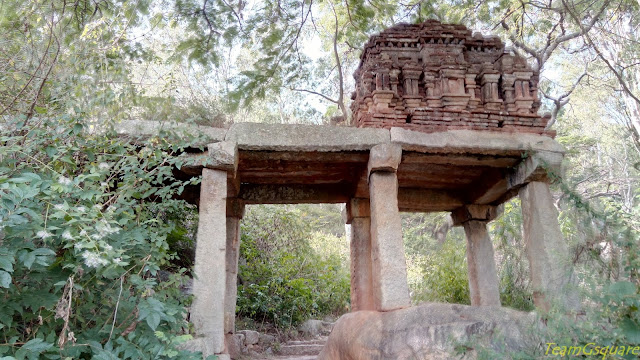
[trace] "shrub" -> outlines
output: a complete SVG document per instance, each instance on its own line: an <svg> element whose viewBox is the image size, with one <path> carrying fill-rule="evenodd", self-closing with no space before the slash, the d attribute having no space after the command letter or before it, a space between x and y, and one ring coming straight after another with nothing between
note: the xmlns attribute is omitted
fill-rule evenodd
<svg viewBox="0 0 640 360"><path fill-rule="evenodd" d="M28 124L21 118L1 125L5 127L0 138L0 328L0 356L14 356L18 358L88 358L103 359L200 358L175 348L175 344L188 339L184 304L189 301L178 291L185 269L179 269L164 282L159 282L156 277L159 269L169 264L176 256L168 250L167 236L177 227L174 214L186 205L174 198L186 184L172 178L173 167L181 165L184 159L174 154L180 150L180 141L154 139L134 145L113 135L88 135L82 119L64 116L59 118L32 119Z"/></svg>
<svg viewBox="0 0 640 360"><path fill-rule="evenodd" d="M292 207L259 206L249 208L242 224L242 229L237 307L239 316L251 318L258 322L268 321L280 328L292 327L309 318L341 313L348 309L349 293L349 275L338 254L316 252L310 244L312 237L319 235L313 231L313 224L303 218L299 209Z"/></svg>

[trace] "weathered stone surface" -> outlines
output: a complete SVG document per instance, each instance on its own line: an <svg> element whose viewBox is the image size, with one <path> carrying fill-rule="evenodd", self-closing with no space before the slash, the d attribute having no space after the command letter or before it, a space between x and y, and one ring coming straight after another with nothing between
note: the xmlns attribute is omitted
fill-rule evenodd
<svg viewBox="0 0 640 360"><path fill-rule="evenodd" d="M175 122L166 122L137 120L125 120L116 125L116 132L121 135L144 138L158 135L162 131L174 131L178 136L191 137L205 135L203 142L195 145L204 145L215 142L224 141L227 131L227 129L198 125L193 125Z"/></svg>
<svg viewBox="0 0 640 360"><path fill-rule="evenodd" d="M245 338L244 343L246 345L254 345L259 343L261 334L259 332L251 330L241 330L236 333L243 334Z"/></svg>
<svg viewBox="0 0 640 360"><path fill-rule="evenodd" d="M388 130L378 129L356 129L348 127L339 127L316 125L282 124L240 123L235 123L228 131L225 140L237 142L239 150L301 151L319 151L323 152L340 151L359 151L368 150L379 143L388 143L390 139Z"/></svg>
<svg viewBox="0 0 640 360"><path fill-rule="evenodd" d="M226 334L234 333L235 329L237 290L237 281L240 239L240 217L226 217L226 224L227 233L226 246L226 285L224 301L224 330Z"/></svg>
<svg viewBox="0 0 640 360"><path fill-rule="evenodd" d="M351 311L366 310L375 310L374 300L371 235L371 222L370 217L360 217L352 218L350 236L351 286L350 296L351 298Z"/></svg>
<svg viewBox="0 0 640 360"><path fill-rule="evenodd" d="M227 217L243 218L245 211L245 204L243 200L242 199L234 198L228 198L227 201L227 211L226 213Z"/></svg>
<svg viewBox="0 0 640 360"><path fill-rule="evenodd" d="M504 308L494 307L473 307L463 305L429 303L409 308L386 312L361 311L344 315L337 322L327 344L319 355L318 360L368 360L372 359L397 360L415 360L476 359L476 353L472 351L463 357L457 356L454 348L455 344L471 341L481 348L505 349L507 353L514 353L530 346L527 336L537 324L534 315Z"/></svg>
<svg viewBox="0 0 640 360"><path fill-rule="evenodd" d="M398 204L400 211L416 211L420 212L437 211L448 211L453 210L463 205L463 201L460 198L458 192L452 191L415 188L400 188L398 191Z"/></svg>
<svg viewBox="0 0 640 360"><path fill-rule="evenodd" d="M195 276L193 286L194 301L191 310L191 318L196 334L207 338L206 349L211 349L211 353L222 353L224 348L224 302L226 287L226 276L225 271L227 232L226 216L227 172L216 170L204 169L202 176L199 216L194 270Z"/></svg>
<svg viewBox="0 0 640 360"><path fill-rule="evenodd" d="M203 356L203 359L205 359L209 356L213 355L217 355L219 359L224 359L220 355L220 353L216 353L217 345L218 340L207 337L198 337L181 344L177 348L184 350L192 352L201 352ZM227 354L226 359L230 360Z"/></svg>
<svg viewBox="0 0 640 360"><path fill-rule="evenodd" d="M370 174L377 171L388 171L393 172L397 171L399 165L402 159L402 147L396 144L380 144L375 146L371 149L368 164L368 173Z"/></svg>
<svg viewBox="0 0 640 360"><path fill-rule="evenodd" d="M401 145L404 151L412 151L430 153L442 153L457 154L464 153L485 154L516 155L526 151L545 151L563 154L565 150L561 145L551 138L543 135L520 133L488 132L482 132L467 130L452 130L430 133L425 133L394 127L390 131L392 142Z"/></svg>
<svg viewBox="0 0 640 360"><path fill-rule="evenodd" d="M502 203L517 195L520 188L530 182L537 181L547 181L555 176L560 176L562 169L562 164L563 154L557 152L545 151L530 153L528 157L514 168L502 174L498 180L488 186L479 187L469 199L472 203L485 204Z"/></svg>
<svg viewBox="0 0 640 360"><path fill-rule="evenodd" d="M222 141L220 142L212 143L208 145L208 156L205 167L211 169L215 169L227 171L235 175L238 165L238 150L236 142L226 141Z"/></svg>
<svg viewBox="0 0 640 360"><path fill-rule="evenodd" d="M463 223L467 241L467 253L468 275L471 303L474 306L500 306L499 282L495 265L493 246L487 230L487 226L486 221L468 220Z"/></svg>
<svg viewBox="0 0 640 360"><path fill-rule="evenodd" d="M366 217L370 217L370 203L368 198L354 198L347 201L345 208L343 219L346 224L350 224L354 218Z"/></svg>
<svg viewBox="0 0 640 360"><path fill-rule="evenodd" d="M460 25L444 24L432 19L420 24L398 24L371 37L362 53L360 64L354 75L356 86L351 106L355 126L386 128L395 126L427 132L439 131L448 128L482 130L527 132L554 135L553 131L544 130L549 118L536 115L540 105L537 92L538 72L528 65L526 59L512 52L507 51L499 38L472 35L471 31Z"/></svg>
<svg viewBox="0 0 640 360"><path fill-rule="evenodd" d="M453 225L456 226L462 225L465 222L472 220L487 221L491 221L493 220L502 214L503 209L501 206L481 205L474 204L470 205L465 205L458 208L451 212L451 216L453 221Z"/></svg>
<svg viewBox="0 0 640 360"><path fill-rule="evenodd" d="M238 334L226 334L225 337L226 348L226 352L231 359L240 359L245 352L246 352L244 344L245 338L244 334L236 333Z"/></svg>
<svg viewBox="0 0 640 360"><path fill-rule="evenodd" d="M370 175L371 234L372 244L372 267L375 309L385 311L411 306L407 281L406 263L403 243L401 221L398 206L398 184L396 174L391 172L375 172Z"/></svg>
<svg viewBox="0 0 640 360"><path fill-rule="evenodd" d="M341 184L323 184L313 185L293 184L289 185L273 184L243 184L240 190L239 197L244 200L247 204L281 204L304 203L343 203L349 200L351 191L347 186Z"/></svg>
<svg viewBox="0 0 640 360"><path fill-rule="evenodd" d="M316 337L321 335L324 326L322 320L311 319L304 321L299 327L298 325L298 330L306 337Z"/></svg>
<svg viewBox="0 0 640 360"><path fill-rule="evenodd" d="M262 332L259 336L259 340L258 344L264 347L266 347L270 346L276 342L276 338L274 336L266 334L262 334Z"/></svg>
<svg viewBox="0 0 640 360"><path fill-rule="evenodd" d="M579 306L579 299L574 290L569 287L571 276L571 265L568 249L561 232L558 222L558 212L554 205L548 184L543 182L531 182L520 190L521 207L523 218L523 237L525 244L525 249L530 266L531 280L535 305L547 311L555 302L565 306L570 310L575 309Z"/></svg>

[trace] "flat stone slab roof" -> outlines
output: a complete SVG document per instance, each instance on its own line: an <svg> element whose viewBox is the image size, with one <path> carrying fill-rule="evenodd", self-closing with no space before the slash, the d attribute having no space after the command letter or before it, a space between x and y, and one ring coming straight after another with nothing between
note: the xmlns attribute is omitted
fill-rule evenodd
<svg viewBox="0 0 640 360"><path fill-rule="evenodd" d="M244 123L233 124L229 130L202 126L159 125L144 122L140 124L127 123L118 131L122 134L144 136L152 136L164 129L176 129L190 135L200 132L212 143L223 142L237 146L238 155L237 172L230 175L230 197L240 197L249 203L301 203L344 202L353 197L368 197L368 180L367 167L370 149L377 144L396 143L403 147L402 160L397 170L399 187L399 206L402 211L440 211L451 210L463 204L498 204L513 196L519 187L529 181L538 180L546 175L548 169L559 172L564 151L561 145L547 135L465 130L453 130L431 133L423 133L400 128L383 129L306 125ZM205 149L203 153L193 155L194 164L181 170L184 177L198 176L209 154ZM197 203L199 191L198 187L188 190L191 194L185 197Z"/></svg>

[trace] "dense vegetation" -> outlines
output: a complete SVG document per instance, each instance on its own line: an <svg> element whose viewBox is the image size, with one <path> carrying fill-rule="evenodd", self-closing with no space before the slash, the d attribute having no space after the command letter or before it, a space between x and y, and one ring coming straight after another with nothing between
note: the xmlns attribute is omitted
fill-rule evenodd
<svg viewBox="0 0 640 360"><path fill-rule="evenodd" d="M332 119L348 121L349 94L361 44L373 33L398 22L414 22L429 18L462 23L476 30L500 35L542 73L540 86L544 110L550 112L557 139L567 148L566 171L553 188L585 312L572 322L556 311L544 315L550 334L539 333L541 344L550 339L561 344L640 345L640 245L640 30L640 3L636 0L469 1L465 0L411 1L320 1L298 0L252 2L215 0L136 1L104 0L0 1L0 358L199 358L175 348L191 336L184 312L191 299L181 291L188 278L195 220L191 207L175 198L187 184L173 177L172 168L182 166L181 150L201 142L168 133L142 141L118 137L112 131L122 119L192 122L223 127L238 121L329 123ZM347 253L343 227L336 207L250 207L244 220L238 306L240 316L286 328L308 317L336 316L348 308ZM463 233L450 227L445 214L409 214L403 219L413 301L468 302ZM527 264L523 251L519 202L511 201L491 228L501 282L503 304L522 310L532 310ZM540 347L525 355L530 358L542 354Z"/></svg>

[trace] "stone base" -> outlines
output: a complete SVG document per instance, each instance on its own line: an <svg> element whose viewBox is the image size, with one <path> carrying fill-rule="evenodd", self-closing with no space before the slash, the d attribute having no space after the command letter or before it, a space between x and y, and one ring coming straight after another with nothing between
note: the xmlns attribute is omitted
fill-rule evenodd
<svg viewBox="0 0 640 360"><path fill-rule="evenodd" d="M188 351L193 352L201 352L204 359L212 355L216 355L218 358L218 360L231 360L230 355L226 354L215 353L213 348L214 340L210 338L204 337L199 337L188 341L178 346L179 349Z"/></svg>
<svg viewBox="0 0 640 360"><path fill-rule="evenodd" d="M494 349L505 354L521 351L537 345L527 343L531 340L527 335L538 325L534 314L503 308L489 308L452 304L427 303L419 306L388 312L361 311L344 315L337 322L318 360L354 360L387 359L403 360L416 359L426 360L445 359L477 359L475 349L470 349L461 357L455 352L456 345L476 346L483 349Z"/></svg>

